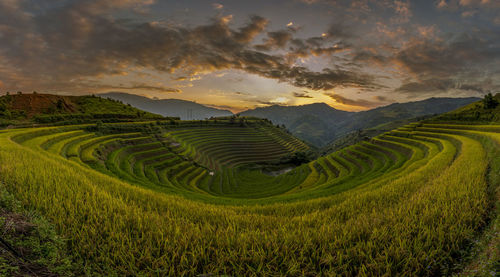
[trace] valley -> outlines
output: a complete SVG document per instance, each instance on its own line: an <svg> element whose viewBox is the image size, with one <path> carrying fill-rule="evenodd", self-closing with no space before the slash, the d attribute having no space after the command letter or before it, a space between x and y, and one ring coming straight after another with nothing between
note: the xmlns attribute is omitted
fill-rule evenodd
<svg viewBox="0 0 500 277"><path fill-rule="evenodd" d="M166 275L223 274L236 275L256 275L272 273L293 276L322 274L377 275L389 272L412 275L449 274L464 266L460 262L483 230L498 226L497 213L492 208L498 206L497 191L500 166L500 126L495 124L461 124L429 119L400 127L297 166L285 173L274 176L263 173L263 165L278 164L294 153L307 151L309 146L266 120L247 117L228 117L202 121L159 120L13 129L0 131L0 174L3 188L20 200L22 204L38 211L67 239L75 261L86 260L89 271L104 275L150 275L154 272ZM477 103L468 109L479 109Z"/></svg>

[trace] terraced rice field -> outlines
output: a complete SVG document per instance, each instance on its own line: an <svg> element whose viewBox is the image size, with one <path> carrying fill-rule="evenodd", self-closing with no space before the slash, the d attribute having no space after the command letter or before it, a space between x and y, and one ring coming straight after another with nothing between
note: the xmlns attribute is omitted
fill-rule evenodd
<svg viewBox="0 0 500 277"><path fill-rule="evenodd" d="M54 222L77 256L87 261L91 272L104 275L172 275L225 274L238 276L267 275L438 275L450 272L488 221L495 200L490 193L498 183L500 172L500 125L448 125L415 123L322 157L279 176L270 176L245 166L250 163L272 161L295 151L307 150L308 146L279 129L262 126L182 127L163 129L157 133L130 131L134 128L122 128L122 132L105 135L91 132L84 126L78 126L12 130L0 132L0 179L8 190Z"/></svg>

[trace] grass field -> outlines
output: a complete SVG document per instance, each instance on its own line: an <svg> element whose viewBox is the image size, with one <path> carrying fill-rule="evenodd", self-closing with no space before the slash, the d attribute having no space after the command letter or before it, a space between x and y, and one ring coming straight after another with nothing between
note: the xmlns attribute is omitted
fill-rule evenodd
<svg viewBox="0 0 500 277"><path fill-rule="evenodd" d="M87 126L51 127L0 131L0 179L6 189L26 207L37 211L54 225L57 232L66 239L75 261L79 262L82 274L110 276L188 276L203 274L246 276L281 275L292 276L343 275L447 275L461 270L479 236L497 222L495 209L500 173L500 125L476 125L413 123L298 166L283 174L275 176L266 174L254 164L276 161L292 153L307 150L308 146L274 126L250 120L244 124L180 122L174 125L157 123L104 124L100 130ZM485 270L494 272L497 260L492 259Z"/></svg>

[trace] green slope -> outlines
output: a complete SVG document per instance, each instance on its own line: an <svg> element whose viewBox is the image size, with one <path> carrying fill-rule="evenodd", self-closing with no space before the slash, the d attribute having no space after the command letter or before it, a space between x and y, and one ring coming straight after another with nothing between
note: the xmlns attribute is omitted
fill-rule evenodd
<svg viewBox="0 0 500 277"><path fill-rule="evenodd" d="M444 114L435 119L439 121L458 122L464 123L469 122L472 124L483 123L492 124L500 122L500 105L497 104L496 107L489 108L485 107L484 98L483 100L472 103L462 107L458 109ZM500 93L497 93L493 98L497 103L500 102Z"/></svg>
<svg viewBox="0 0 500 277"><path fill-rule="evenodd" d="M423 116L435 115L451 111L480 99L471 97L469 98L430 98L425 100L403 103L395 103L390 105L356 113L337 110L323 103L317 103L308 105L296 106L274 106L258 108L242 112L241 115L248 116L254 116L268 119L277 124L284 124L295 136L311 143L317 147L323 147L334 140L338 139L354 131L373 128L376 126L398 120L410 119Z"/></svg>
<svg viewBox="0 0 500 277"><path fill-rule="evenodd" d="M197 275L201 274L247 276L278 275L294 276L371 275L441 276L462 271L478 261L470 258L476 250L483 253L474 243L478 240L489 246L491 241L483 238L488 234L498 241L496 230L498 215L493 207L498 207L500 124L451 124L436 120L412 123L350 146L294 168L278 176L265 175L250 164L274 160L282 155L308 149L304 143L269 123L258 119L233 117L206 121L169 121L102 124L95 133L97 126L73 125L69 126L0 130L0 175L6 189L26 206L37 210L55 225L75 256L75 261L85 261L86 271L93 275ZM497 274L495 255L480 260L485 272Z"/></svg>
<svg viewBox="0 0 500 277"><path fill-rule="evenodd" d="M0 127L4 127L10 125L43 124L71 124L95 122L99 120L106 122L113 122L137 120L160 119L164 117L147 112L138 109L114 100L101 98L93 96L65 96L45 94L16 94L0 96Z"/></svg>

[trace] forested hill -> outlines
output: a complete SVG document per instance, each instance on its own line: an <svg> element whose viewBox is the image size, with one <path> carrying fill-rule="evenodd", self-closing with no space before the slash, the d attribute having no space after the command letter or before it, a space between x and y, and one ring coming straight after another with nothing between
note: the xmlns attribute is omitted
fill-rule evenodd
<svg viewBox="0 0 500 277"><path fill-rule="evenodd" d="M464 106L456 110L443 114L439 116L434 119L436 121L448 121L456 123L458 120L461 123L469 122L474 123L482 122L488 124L494 123L497 124L500 122L500 93L498 93L494 96L490 94L485 96L485 98L480 101L477 101Z"/></svg>
<svg viewBox="0 0 500 277"><path fill-rule="evenodd" d="M135 120L162 119L162 116L143 111L115 100L99 98L91 95L85 96L66 96L47 94L21 94L8 95L0 96L0 127L5 127L11 125L17 126L25 124L31 124L35 123L44 124L52 123L65 124L73 124L93 122L100 120L104 122L131 121Z"/></svg>
<svg viewBox="0 0 500 277"><path fill-rule="evenodd" d="M338 110L324 103L320 103L298 106L273 106L253 109L240 113L244 116L252 116L266 118L277 124L283 124L296 136L317 146L321 147L334 140L356 130L366 129L397 120L416 118L428 115L435 115L451 111L463 106L479 100L479 98L469 97L471 98L430 98L425 100L405 103L397 103L363 112L348 112Z"/></svg>

